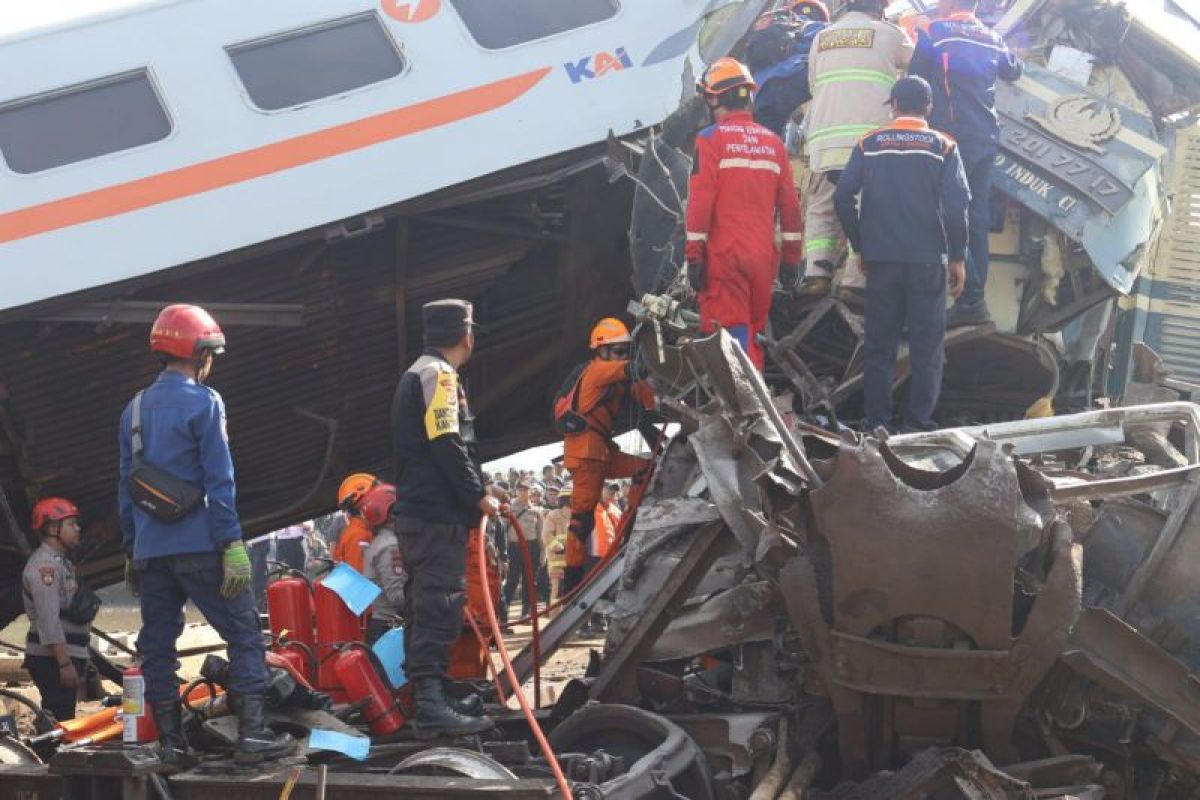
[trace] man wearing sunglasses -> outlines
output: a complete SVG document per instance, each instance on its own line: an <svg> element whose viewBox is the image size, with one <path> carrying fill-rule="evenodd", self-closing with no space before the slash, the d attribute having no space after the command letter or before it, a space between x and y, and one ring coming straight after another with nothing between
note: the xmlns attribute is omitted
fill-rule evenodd
<svg viewBox="0 0 1200 800"><path fill-rule="evenodd" d="M566 550L566 563L561 590L564 595L584 578L584 563L595 524L595 511L605 483L611 479L631 477L650 462L646 459L623 453L612 440L614 426L628 400L632 397L648 409L654 406L654 396L647 383L633 380L630 357L632 341L628 328L617 318L604 318L594 327L589 341L595 357L583 368L574 391L575 412L587 422L582 431L564 434L564 465L572 473L571 515Z"/></svg>

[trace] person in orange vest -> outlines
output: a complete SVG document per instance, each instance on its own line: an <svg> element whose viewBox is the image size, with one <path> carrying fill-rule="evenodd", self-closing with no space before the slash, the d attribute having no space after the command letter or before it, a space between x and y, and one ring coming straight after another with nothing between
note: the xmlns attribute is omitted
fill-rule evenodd
<svg viewBox="0 0 1200 800"><path fill-rule="evenodd" d="M615 501L620 487L614 483L609 483L603 488L600 502L596 505L594 513L595 525L583 570L585 575L593 569L607 554L616 541L621 517L621 512ZM580 636L603 635L607 628L606 616L596 612L580 631Z"/></svg>
<svg viewBox="0 0 1200 800"><path fill-rule="evenodd" d="M616 421L627 401L632 398L648 409L653 408L655 400L649 385L633 378L631 356L632 340L628 328L617 318L604 318L591 331L590 346L596 355L582 369L569 396L569 414L574 424L565 424L556 407L556 417L560 417L560 429L573 431L564 433L564 464L572 476L571 513L562 593L570 592L585 577L585 557L595 524L595 509L606 481L614 478L631 477L650 464L648 459L621 452L611 438Z"/></svg>
<svg viewBox="0 0 1200 800"><path fill-rule="evenodd" d="M366 550L372 541L373 535L371 528L364 519L359 508L361 502L368 493L381 483L376 477L367 473L356 473L347 477L339 487L337 500L339 508L346 514L347 524L341 533L332 554L333 560L337 563L346 563L362 574L364 568Z"/></svg>

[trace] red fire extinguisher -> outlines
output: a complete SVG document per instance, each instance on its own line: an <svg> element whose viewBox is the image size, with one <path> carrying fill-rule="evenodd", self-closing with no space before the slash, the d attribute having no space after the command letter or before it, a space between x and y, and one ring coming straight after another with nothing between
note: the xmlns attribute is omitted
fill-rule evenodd
<svg viewBox="0 0 1200 800"><path fill-rule="evenodd" d="M316 642L315 655L318 663L317 690L329 695L334 702L343 702L346 696L335 669L335 662L338 656L336 645L361 641L362 635L360 619L356 617L337 594L324 586L322 579L314 583L314 598L316 618Z"/></svg>
<svg viewBox="0 0 1200 800"><path fill-rule="evenodd" d="M145 698L145 680L139 665L135 664L124 669L122 676L122 700L123 742L130 744L141 744L158 740L158 733L151 708Z"/></svg>
<svg viewBox="0 0 1200 800"><path fill-rule="evenodd" d="M404 724L405 720L395 698L374 667L364 644L346 646L333 660L336 675L350 702L361 706L363 716L371 733L377 736L385 736L397 732Z"/></svg>
<svg viewBox="0 0 1200 800"><path fill-rule="evenodd" d="M267 588L268 613L271 632L276 639L286 636L291 639L311 647L315 644L313 621L313 605L312 590L307 579L298 573L290 572L287 576L271 582Z"/></svg>

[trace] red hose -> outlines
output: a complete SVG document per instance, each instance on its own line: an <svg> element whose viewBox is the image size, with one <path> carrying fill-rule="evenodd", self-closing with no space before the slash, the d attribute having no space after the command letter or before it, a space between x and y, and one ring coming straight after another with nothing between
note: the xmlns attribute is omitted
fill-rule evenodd
<svg viewBox="0 0 1200 800"><path fill-rule="evenodd" d="M494 663L491 656L491 650L489 642L485 639L482 632L472 614L468 612L465 616L476 636L479 644L486 657L488 669L497 693L497 696L501 704L507 704L507 697L504 692Z"/></svg>
<svg viewBox="0 0 1200 800"><path fill-rule="evenodd" d="M560 790L563 800L573 800L572 792L560 765L525 696L520 686L503 638L492 597L486 570L481 570L481 578L483 585L484 602L490 626L509 681L514 690L522 711L538 744L550 767ZM488 520L485 514L481 519L480 530L481 534L478 538L478 558L481 565L486 563L485 535Z"/></svg>
<svg viewBox="0 0 1200 800"><path fill-rule="evenodd" d="M504 511L504 516L515 528L520 548L522 553L525 576L525 592L530 597L531 611L529 618L532 629L531 643L534 657L533 667L534 707L540 709L541 687L541 675L540 671L541 653L538 602L535 574L530 553L523 529L516 516L509 511Z"/></svg>

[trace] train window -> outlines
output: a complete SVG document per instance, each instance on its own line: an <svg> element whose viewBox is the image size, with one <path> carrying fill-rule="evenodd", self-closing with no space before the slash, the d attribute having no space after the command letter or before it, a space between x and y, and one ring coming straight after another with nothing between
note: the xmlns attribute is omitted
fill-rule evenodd
<svg viewBox="0 0 1200 800"><path fill-rule="evenodd" d="M260 109L270 111L290 108L347 92L394 77L403 71L404 59L375 14L368 13L229 47L227 51L240 78L254 104Z"/></svg>
<svg viewBox="0 0 1200 800"><path fill-rule="evenodd" d="M0 105L0 152L9 168L18 173L29 174L129 149L165 139L171 131L171 123L147 72L140 70L69 87Z"/></svg>
<svg viewBox="0 0 1200 800"><path fill-rule="evenodd" d="M472 35L481 46L490 49L500 49L532 41L608 19L614 16L619 9L618 0L505 0L502 12L498 12L496 0L449 0Z"/></svg>

